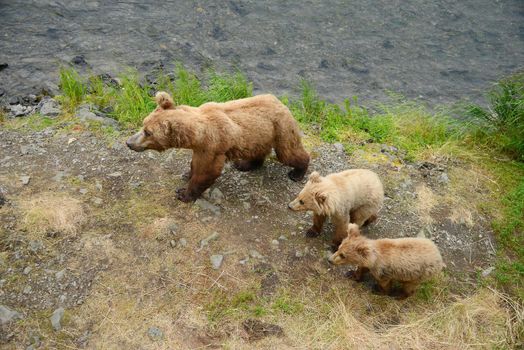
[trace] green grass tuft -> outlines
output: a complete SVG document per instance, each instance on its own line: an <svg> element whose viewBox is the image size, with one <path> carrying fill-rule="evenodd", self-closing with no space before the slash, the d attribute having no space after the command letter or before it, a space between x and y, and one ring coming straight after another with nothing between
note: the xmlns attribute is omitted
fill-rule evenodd
<svg viewBox="0 0 524 350"><path fill-rule="evenodd" d="M488 93L489 107L485 108L477 105L468 105L465 113L471 123L471 127L478 141L485 142L491 147L495 147L517 160L524 161L524 71L502 80Z"/></svg>
<svg viewBox="0 0 524 350"><path fill-rule="evenodd" d="M87 91L87 87L83 80L80 76L74 69L64 67L60 69L60 81L59 86L63 93L62 98L62 104L67 110L72 111L82 102L85 96Z"/></svg>

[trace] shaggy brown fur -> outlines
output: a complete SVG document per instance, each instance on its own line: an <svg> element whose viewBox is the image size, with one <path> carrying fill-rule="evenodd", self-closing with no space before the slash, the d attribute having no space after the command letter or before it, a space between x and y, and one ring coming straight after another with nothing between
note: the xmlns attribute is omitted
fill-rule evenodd
<svg viewBox="0 0 524 350"><path fill-rule="evenodd" d="M221 173L225 160L233 160L240 171L249 171L261 166L273 147L279 161L294 168L288 175L294 182L303 179L309 164L309 156L302 146L298 125L287 107L272 95L263 95L222 103L206 103L197 108L188 106L175 106L170 96L165 92L159 92L156 96L157 108L143 120L143 129L127 140L128 147L136 151L150 149L161 151L171 148L184 148L193 150L188 188L177 189L177 197L184 202L192 201L199 197L203 191L210 187Z"/></svg>
<svg viewBox="0 0 524 350"><path fill-rule="evenodd" d="M337 247L347 235L347 225L351 222L361 226L376 220L378 212L382 206L384 194L382 184L377 175L371 171L363 169L352 169L322 177L317 172L313 172L305 186L296 198L288 206L291 210L300 211L313 211L313 226L306 232L306 236L313 237L317 236L321 233L323 225L327 217L330 217L335 226L335 234L332 243Z"/></svg>
<svg viewBox="0 0 524 350"><path fill-rule="evenodd" d="M438 273L445 267L438 248L431 240L423 238L408 238L372 240L360 235L358 226L351 223L348 227L348 237L343 240L337 252L329 258L329 262L336 265L343 264L357 265L357 269L352 277L357 281L361 279L363 273L369 271L377 281L382 292L388 294L393 280L402 283L403 291L402 297L407 297L413 294L419 284L423 281Z"/></svg>

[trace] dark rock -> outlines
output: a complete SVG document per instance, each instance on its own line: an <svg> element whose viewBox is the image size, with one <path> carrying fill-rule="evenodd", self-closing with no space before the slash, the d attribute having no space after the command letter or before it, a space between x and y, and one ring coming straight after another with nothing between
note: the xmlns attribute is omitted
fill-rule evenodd
<svg viewBox="0 0 524 350"><path fill-rule="evenodd" d="M78 55L74 57L73 57L71 61L73 64L81 66L87 66L88 64L85 59L83 55Z"/></svg>
<svg viewBox="0 0 524 350"><path fill-rule="evenodd" d="M236 1L229 1L229 7L231 10L231 11L240 16L244 16L248 14L249 13L245 8L244 4L241 3Z"/></svg>
<svg viewBox="0 0 524 350"><path fill-rule="evenodd" d="M276 336L280 337L284 335L283 329L280 326L273 324L254 319L246 319L242 324L243 327L248 336L249 340L252 341L258 340L268 336Z"/></svg>
<svg viewBox="0 0 524 350"><path fill-rule="evenodd" d="M327 59L323 59L320 61L319 68L326 69L330 67L329 61Z"/></svg>
<svg viewBox="0 0 524 350"><path fill-rule="evenodd" d="M107 73L104 73L97 76L102 80L102 82L105 84L109 86L118 87L120 86L120 84L117 80Z"/></svg>
<svg viewBox="0 0 524 350"><path fill-rule="evenodd" d="M5 69L9 66L8 63L0 63L0 71L4 70Z"/></svg>
<svg viewBox="0 0 524 350"><path fill-rule="evenodd" d="M13 96L9 98L8 102L10 105L14 105L19 104L19 98L17 96Z"/></svg>
<svg viewBox="0 0 524 350"><path fill-rule="evenodd" d="M387 49L395 48L394 47L394 46L392 42L388 39L387 39L383 41L382 46Z"/></svg>
<svg viewBox="0 0 524 350"><path fill-rule="evenodd" d="M265 63L263 62L259 62L256 67L263 70L272 71L276 70L276 67L270 64Z"/></svg>
<svg viewBox="0 0 524 350"><path fill-rule="evenodd" d="M369 69L362 65L352 65L347 68L347 69L352 72L359 74L369 74Z"/></svg>
<svg viewBox="0 0 524 350"><path fill-rule="evenodd" d="M222 41L226 40L226 35L225 33L220 26L215 25L212 30L211 35L215 40Z"/></svg>
<svg viewBox="0 0 524 350"><path fill-rule="evenodd" d="M0 97L4 95L5 94L5 90L2 88L0 88Z"/></svg>
<svg viewBox="0 0 524 350"><path fill-rule="evenodd" d="M267 47L260 53L265 56L270 56L276 54L276 51L270 47Z"/></svg>

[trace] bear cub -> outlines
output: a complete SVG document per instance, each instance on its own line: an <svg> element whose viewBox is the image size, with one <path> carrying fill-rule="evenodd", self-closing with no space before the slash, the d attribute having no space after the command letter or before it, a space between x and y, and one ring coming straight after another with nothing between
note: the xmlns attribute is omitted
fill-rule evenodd
<svg viewBox="0 0 524 350"><path fill-rule="evenodd" d="M289 209L296 211L313 211L313 225L305 234L309 237L316 237L321 233L324 222L329 217L335 226L335 231L333 243L337 248L347 235L347 227L350 222L360 226L376 220L378 211L382 208L384 194L383 185L375 172L364 169L352 169L322 177L318 172L313 172L309 177L305 186L294 201L288 204Z"/></svg>
<svg viewBox="0 0 524 350"><path fill-rule="evenodd" d="M382 239L372 240L361 235L358 225L350 224L348 228L348 236L343 241L337 251L328 260L333 265L346 264L357 265L357 270L350 276L355 280L360 281L364 272L369 271L377 281L381 292L389 294L392 282L396 281L402 283L403 293L398 297L405 298L413 294L420 283L439 273L445 266L438 248L431 240L424 238L412 238Z"/></svg>

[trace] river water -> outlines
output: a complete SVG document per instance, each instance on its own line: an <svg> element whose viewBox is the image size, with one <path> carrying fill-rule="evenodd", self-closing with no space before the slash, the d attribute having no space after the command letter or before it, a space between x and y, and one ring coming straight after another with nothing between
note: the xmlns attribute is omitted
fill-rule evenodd
<svg viewBox="0 0 524 350"><path fill-rule="evenodd" d="M145 73L160 62L168 66L177 61L198 72L211 65L219 69L240 68L254 83L256 93L266 92L294 95L300 79L305 78L313 82L322 96L337 102L348 96L359 96L361 100L382 99L391 91L434 104L449 103L465 98L479 101L492 82L524 66L524 0L432 0L290 1L286 0L178 1L38 1L0 0L0 64L9 64L0 70L0 86L4 91L4 97L27 94L57 82L58 67L69 62L75 55L83 55L93 72L115 74L130 65Z"/></svg>

